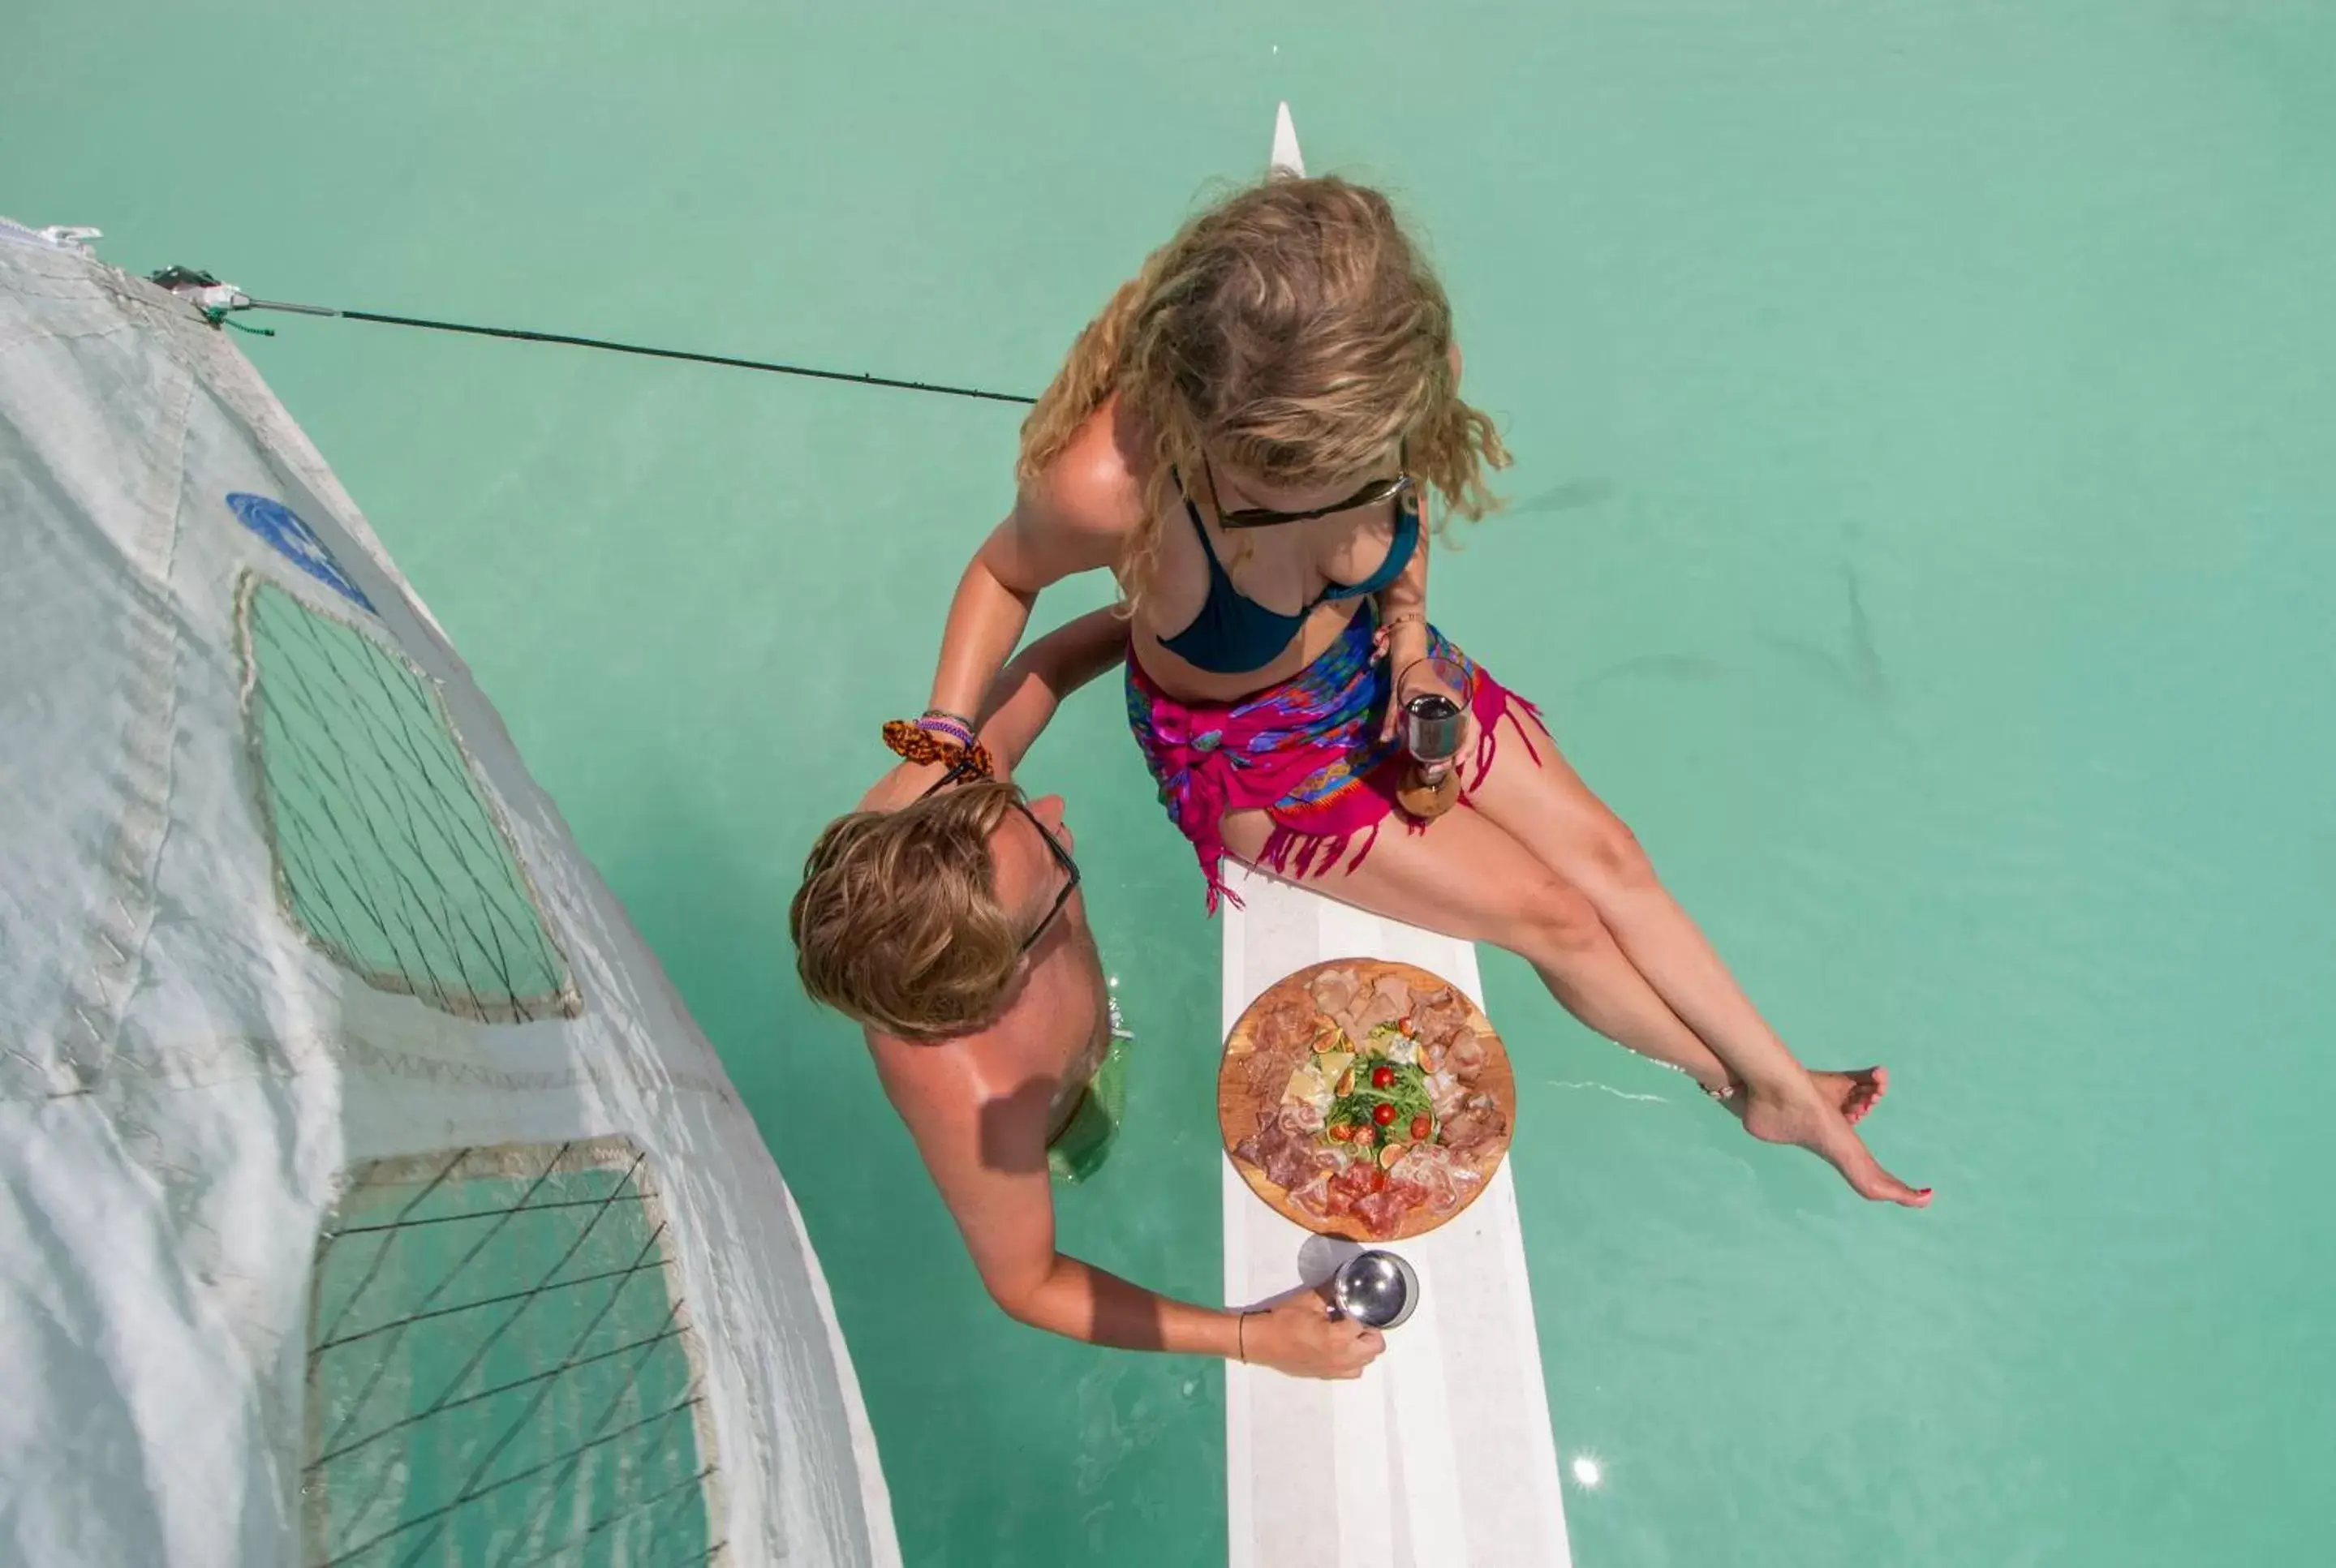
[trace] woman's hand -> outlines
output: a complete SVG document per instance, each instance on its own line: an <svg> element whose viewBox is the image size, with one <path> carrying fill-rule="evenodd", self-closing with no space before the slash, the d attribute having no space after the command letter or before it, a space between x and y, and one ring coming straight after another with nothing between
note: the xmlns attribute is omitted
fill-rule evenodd
<svg viewBox="0 0 2336 1568"><path fill-rule="evenodd" d="M1445 766L1457 766L1461 759L1473 755L1478 740L1478 727L1466 682L1457 674L1447 660L1430 658L1415 663L1407 670L1399 668L1390 704L1390 729L1400 723L1405 704L1420 696L1433 693L1444 696L1460 711L1460 731L1457 742ZM1440 768L1433 775L1441 778Z"/></svg>
<svg viewBox="0 0 2336 1568"><path fill-rule="evenodd" d="M1390 679L1388 701L1378 738L1383 743L1397 737L1405 695L1395 688L1404 670L1426 655L1428 642L1424 618L1416 612L1397 620L1383 618L1374 632L1372 655L1375 661L1388 663Z"/></svg>
<svg viewBox="0 0 2336 1568"><path fill-rule="evenodd" d="M1416 621L1381 628L1374 645L1391 664L1390 695L1379 738L1383 742L1398 738L1405 705L1413 699L1427 693L1442 694L1461 711L1461 731L1454 760L1472 755L1479 735L1470 691L1462 667L1451 659L1431 656L1424 623Z"/></svg>

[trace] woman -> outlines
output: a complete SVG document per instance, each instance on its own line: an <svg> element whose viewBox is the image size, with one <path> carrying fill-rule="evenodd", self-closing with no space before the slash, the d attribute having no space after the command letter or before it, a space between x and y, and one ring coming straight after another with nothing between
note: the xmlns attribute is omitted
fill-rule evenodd
<svg viewBox="0 0 2336 1568"><path fill-rule="evenodd" d="M1499 944L1532 963L1557 999L1591 1028L1689 1074L1760 1138L1804 1145L1833 1163L1863 1195L1921 1207L1931 1198L1883 1170L1853 1129L1887 1088L1884 1070L1815 1073L1799 1066L1656 877L1639 845L1565 763L1534 711L1445 643L1424 617L1430 552L1422 489L1473 520L1489 507L1484 470L1508 461L1492 421L1457 396L1461 363L1443 290L1381 195L1340 179L1274 178L1205 210L1151 258L1085 332L1024 426L1017 505L968 566L949 613L926 729L950 745L1021 636L1037 594L1072 573L1114 573L1130 624L1130 721L1174 820L1195 846L1216 907L1224 855L1305 879L1329 895L1457 937ZM1464 806L1426 825L1397 814L1397 703L1440 689L1473 720L1461 756Z"/></svg>

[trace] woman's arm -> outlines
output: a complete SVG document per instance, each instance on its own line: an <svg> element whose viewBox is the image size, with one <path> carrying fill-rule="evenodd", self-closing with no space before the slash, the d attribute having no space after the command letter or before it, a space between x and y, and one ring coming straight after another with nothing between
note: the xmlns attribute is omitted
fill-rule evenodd
<svg viewBox="0 0 2336 1568"><path fill-rule="evenodd" d="M1124 538L1140 522L1141 498L1113 432L1114 420L1101 415L1056 459L1041 479L1022 490L1012 512L988 537L960 578L946 622L930 705L946 712L973 716L1021 636L1038 592L1067 576L1115 565Z"/></svg>
<svg viewBox="0 0 2336 1568"><path fill-rule="evenodd" d="M1418 664L1428 654L1430 644L1426 605L1431 537L1423 518L1415 554L1401 576L1377 596L1392 693L1382 726L1382 740L1393 738L1397 731L1403 702L1430 679L1429 672ZM1462 692L1449 692L1465 709Z"/></svg>
<svg viewBox="0 0 2336 1568"><path fill-rule="evenodd" d="M1431 535L1426 526L1428 498L1423 490L1414 496L1419 511L1420 532L1416 551L1405 572L1377 597L1391 682L1402 682L1406 673L1427 655L1430 644L1426 605ZM1397 731L1403 700L1416 692L1417 677L1427 672L1416 671L1406 690L1393 690L1382 731L1382 740L1392 738ZM1453 390L1456 396L1464 363L1456 340L1448 348ZM1464 723L1463 755L1474 738L1474 721L1472 712ZM1466 711L1469 706L1461 692L1446 691Z"/></svg>
<svg viewBox="0 0 2336 1568"><path fill-rule="evenodd" d="M1111 610L1090 612L1046 634L1018 654L998 679L979 710L975 729L1004 778L1010 779L1066 696L1119 663L1125 653L1126 626ZM902 807L924 792L945 769L941 762L899 763L861 799L861 810L886 810Z"/></svg>

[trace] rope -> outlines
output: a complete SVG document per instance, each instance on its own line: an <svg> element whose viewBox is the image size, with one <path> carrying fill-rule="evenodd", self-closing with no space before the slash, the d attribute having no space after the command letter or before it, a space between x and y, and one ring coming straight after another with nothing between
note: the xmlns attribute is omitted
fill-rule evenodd
<svg viewBox="0 0 2336 1568"><path fill-rule="evenodd" d="M1023 405L1035 403L1033 397L946 384L633 344L571 334L481 325L342 308L257 299L235 292L228 302L198 301L203 318L214 326L230 325L262 335L275 335L268 329L246 327L227 319L236 310L262 310L400 326L521 342L559 344L642 356ZM193 269L172 267L153 276L165 288L188 284L219 289L216 279Z"/></svg>

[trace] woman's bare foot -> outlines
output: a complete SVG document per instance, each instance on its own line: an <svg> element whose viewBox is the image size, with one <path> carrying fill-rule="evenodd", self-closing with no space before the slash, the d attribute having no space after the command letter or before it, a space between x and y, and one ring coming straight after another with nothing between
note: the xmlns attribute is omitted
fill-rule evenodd
<svg viewBox="0 0 2336 1568"><path fill-rule="evenodd" d="M1878 1104L1887 1092L1889 1078L1887 1068L1877 1066L1869 1069L1846 1071L1811 1071L1809 1076L1815 1083L1821 1096L1838 1109L1850 1126L1856 1127Z"/></svg>
<svg viewBox="0 0 2336 1568"><path fill-rule="evenodd" d="M1887 1070L1877 1067L1864 1073L1808 1073L1799 1092L1783 1095L1761 1089L1744 1088L1722 1102L1739 1115L1747 1131L1764 1141L1790 1144L1809 1149L1833 1165L1863 1197L1915 1207L1926 1207L1933 1196L1931 1188L1914 1189L1883 1168L1852 1128L1886 1092Z"/></svg>

